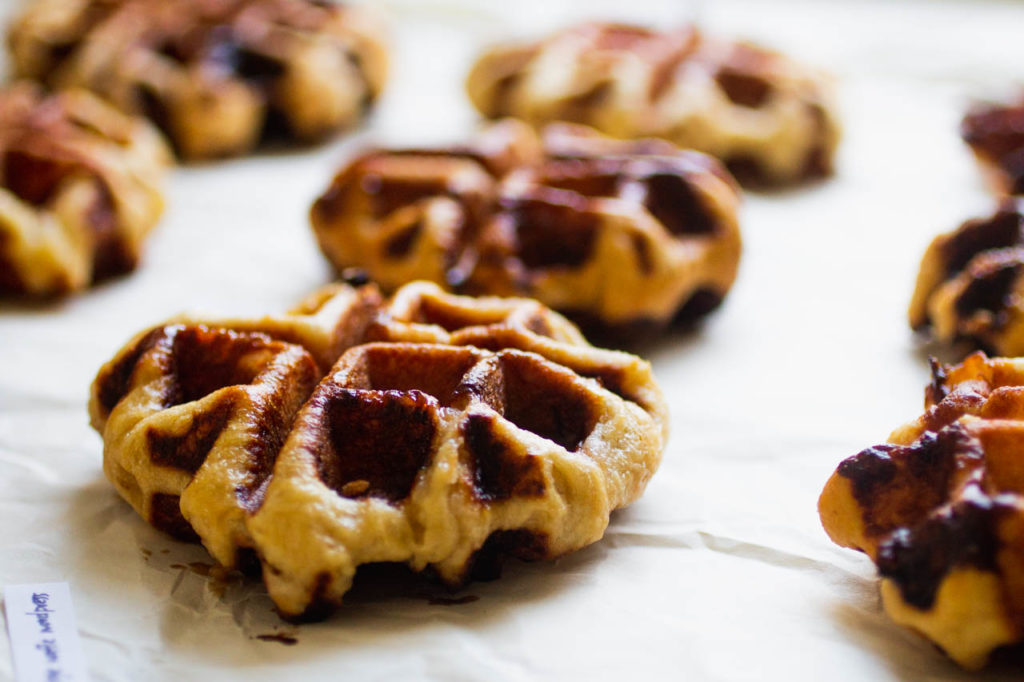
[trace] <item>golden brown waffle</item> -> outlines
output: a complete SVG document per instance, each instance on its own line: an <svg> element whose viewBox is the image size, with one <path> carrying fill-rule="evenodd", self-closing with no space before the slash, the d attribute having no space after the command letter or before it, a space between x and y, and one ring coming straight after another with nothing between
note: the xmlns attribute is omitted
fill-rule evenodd
<svg viewBox="0 0 1024 682"><path fill-rule="evenodd" d="M922 261L908 315L912 328L929 334L943 343L965 342L992 353L1013 356L1024 354L1024 265L1024 205L1021 200L1005 199L992 217L967 221L954 232L937 237L928 248Z"/></svg>
<svg viewBox="0 0 1024 682"><path fill-rule="evenodd" d="M147 115L167 134L183 158L198 159L244 154L252 149L266 133L283 134L302 141L313 141L358 122L383 85L388 65L381 29L365 10L311 0L41 0L30 4L8 31L14 73L58 87L78 86L93 90L125 111Z"/></svg>
<svg viewBox="0 0 1024 682"><path fill-rule="evenodd" d="M1024 359L987 358L980 351L953 368L933 361L933 380L926 392L926 412L920 418L894 431L887 444L871 447L844 461L826 484L818 506L824 528L835 543L865 552L876 562L882 579L881 590L884 609L894 620L927 636L964 667L981 668L995 648L1024 640Z"/></svg>
<svg viewBox="0 0 1024 682"><path fill-rule="evenodd" d="M961 126L961 136L971 148L997 194L1024 194L1024 96L1019 101L1009 104L979 104L972 108L963 119Z"/></svg>
<svg viewBox="0 0 1024 682"><path fill-rule="evenodd" d="M712 158L656 140L618 141L581 126L560 123L546 128L541 139L525 124L509 119L491 126L467 146L433 150L373 150L358 157L338 173L326 193L312 206L311 219L322 250L339 270L358 266L388 291L414 279L426 279L463 293L533 297L573 318L588 333L618 344L658 331L674 319L693 320L717 307L735 279L742 246L737 221L738 193L728 173Z"/></svg>
<svg viewBox="0 0 1024 682"><path fill-rule="evenodd" d="M338 354L361 339L379 306L379 297L373 288L353 289L337 285L316 294L287 315L251 320L205 320L183 317L136 335L99 373L92 387L90 407L91 424L104 436L104 472L122 496L152 525L183 539L200 535L214 556L227 565L235 565L238 548L249 546L244 525L244 513L257 505L276 456L298 410Z"/></svg>
<svg viewBox="0 0 1024 682"><path fill-rule="evenodd" d="M158 133L142 120L121 114L85 91L69 91L46 97L29 83L19 83L0 91L0 295L55 296L80 290L96 280L134 270L144 238L157 221L164 207L159 183L170 155Z"/></svg>
<svg viewBox="0 0 1024 682"><path fill-rule="evenodd" d="M758 184L786 184L830 174L839 134L829 82L823 76L776 53L750 44L712 39L691 27L661 32L620 24L588 23L570 27L534 43L497 46L481 56L468 76L467 91L476 108L487 117L515 116L537 126L560 120L587 124L618 138L661 137L685 148L695 149L717 156L743 181Z"/></svg>
<svg viewBox="0 0 1024 682"><path fill-rule="evenodd" d="M360 564L379 561L404 562L417 571L428 569L448 584L461 584L502 554L529 559L553 558L600 539L612 510L635 501L658 466L667 434L667 409L647 363L631 355L590 347L567 320L530 300L456 297L429 283L413 283L382 304L374 287L334 286L316 295L291 315L248 321L177 320L139 335L101 369L93 385L90 410L94 427L104 435L104 471L123 497L152 525L181 537L196 536L224 566L237 567L256 557L271 597L286 617L313 616L340 602ZM316 361L329 348L341 355L331 368Z"/></svg>

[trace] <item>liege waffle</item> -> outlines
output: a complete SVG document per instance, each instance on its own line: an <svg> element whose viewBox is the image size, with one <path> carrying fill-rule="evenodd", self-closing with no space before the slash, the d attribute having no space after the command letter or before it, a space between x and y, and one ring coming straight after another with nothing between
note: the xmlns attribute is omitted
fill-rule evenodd
<svg viewBox="0 0 1024 682"><path fill-rule="evenodd" d="M167 134L181 157L199 159L244 154L268 134L283 135L302 141L314 141L357 122L380 91L386 78L387 56L380 25L361 8L307 0L40 0L29 5L10 27L8 38L14 71L20 77L36 79L54 87L80 86L94 91L123 110L148 116Z"/></svg>
<svg viewBox="0 0 1024 682"><path fill-rule="evenodd" d="M758 184L786 184L830 174L839 131L827 78L777 53L750 44L710 38L692 26L663 32L627 25L591 22L572 26L534 43L499 45L482 54L468 76L467 91L476 108L489 119L512 115L538 126L558 120L585 124L620 138L661 137L682 147L700 150L721 159L743 181Z"/></svg>
<svg viewBox="0 0 1024 682"><path fill-rule="evenodd" d="M530 300L457 297L424 282L409 284L383 304L373 286L336 285L316 295L291 315L250 321L179 319L138 335L98 373L89 405L94 427L104 435L104 470L119 492L153 525L183 538L197 535L213 556L228 568L259 560L270 596L287 617L316 616L341 601L359 564L382 561L404 562L417 571L429 569L447 584L459 585L501 554L530 559L552 558L599 540L612 510L636 500L658 465L667 435L667 409L647 363L628 354L594 348L562 317ZM341 354L333 367L317 363L327 347Z"/></svg>
<svg viewBox="0 0 1024 682"><path fill-rule="evenodd" d="M342 350L360 341L381 301L374 289L333 286L311 296L288 315L249 320L179 318L136 335L99 373L91 388L90 413L92 426L104 436L104 471L119 493L153 526L182 538L200 536L213 555L225 565L237 565L237 549L247 546L244 513L256 504L275 458L300 406Z"/></svg>
<svg viewBox="0 0 1024 682"><path fill-rule="evenodd" d="M160 184L170 154L158 133L143 120L126 116L81 89L46 96L34 86L23 81L0 91L0 295L51 296L67 294L84 288L96 280L130 271L136 266L144 239L164 210Z"/></svg>
<svg viewBox="0 0 1024 682"><path fill-rule="evenodd" d="M965 342L990 353L1012 356L1024 354L1024 262L1024 214L1022 200L1005 198L992 216L968 221L955 231L936 238L928 248L922 260L908 316L911 327L944 343Z"/></svg>
<svg viewBox="0 0 1024 682"><path fill-rule="evenodd" d="M994 190L999 194L1024 194L1024 96L1017 101L1006 104L991 103L975 105L965 116L961 125L961 136L973 151Z"/></svg>
<svg viewBox="0 0 1024 682"><path fill-rule="evenodd" d="M844 461L826 484L818 505L824 527L835 543L866 552L878 565L883 607L896 622L914 629L936 643L957 662L968 668L982 667L994 649L1024 640L1024 383L1024 359L988 358L979 351L952 368L933 361L933 379L926 391L926 413L893 432L886 444L871 447Z"/></svg>
<svg viewBox="0 0 1024 682"><path fill-rule="evenodd" d="M736 277L741 247L737 217L738 193L728 173L712 158L655 140L618 141L579 125L549 125L539 139L527 125L509 119L490 127L468 145L444 149L371 150L357 157L337 174L327 191L313 205L310 216L321 248L338 270L358 266L389 291L413 279L426 279L462 293L533 297L572 318L589 334L619 344L653 333L676 319L695 320L718 306Z"/></svg>

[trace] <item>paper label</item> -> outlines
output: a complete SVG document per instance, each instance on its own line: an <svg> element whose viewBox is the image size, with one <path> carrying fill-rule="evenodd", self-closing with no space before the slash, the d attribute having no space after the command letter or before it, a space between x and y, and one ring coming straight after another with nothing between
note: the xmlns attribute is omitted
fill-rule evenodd
<svg viewBox="0 0 1024 682"><path fill-rule="evenodd" d="M4 604L17 682L83 682L87 680L68 582L9 585L4 588Z"/></svg>

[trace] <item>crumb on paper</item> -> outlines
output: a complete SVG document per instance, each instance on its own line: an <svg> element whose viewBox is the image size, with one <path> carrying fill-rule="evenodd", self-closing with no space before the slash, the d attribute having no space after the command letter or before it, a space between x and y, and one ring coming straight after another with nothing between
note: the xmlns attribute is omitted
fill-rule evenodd
<svg viewBox="0 0 1024 682"><path fill-rule="evenodd" d="M267 634L254 635L252 638L262 641L275 642L290 646L296 645L298 643L298 639L291 635L284 633L271 633Z"/></svg>

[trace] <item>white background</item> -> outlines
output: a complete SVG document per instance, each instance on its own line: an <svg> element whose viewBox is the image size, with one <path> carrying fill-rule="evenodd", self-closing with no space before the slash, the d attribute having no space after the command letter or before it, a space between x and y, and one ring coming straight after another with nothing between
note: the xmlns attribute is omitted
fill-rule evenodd
<svg viewBox="0 0 1024 682"><path fill-rule="evenodd" d="M168 183L168 212L149 242L140 271L65 302L40 306L0 303L0 583L70 580L88 665L95 680L274 679L530 680L535 679L858 680L966 678L928 643L890 623L880 611L873 566L864 556L830 545L818 522L815 499L839 460L877 442L921 410L927 353L907 330L904 315L920 255L931 237L992 208L969 154L956 135L959 118L971 97L1003 94L1024 81L1024 5L1012 2L751 1L562 3L560 2L394 2L387 5L394 29L393 81L364 131L319 149L175 170ZM222 595L188 563L211 561L201 548L174 542L145 526L101 476L101 439L87 426L86 389L99 366L135 331L185 309L244 315L282 310L331 277L307 227L306 209L343 159L364 142L423 144L464 138L477 119L462 92L462 80L478 48L495 38L539 34L569 19L590 16L632 17L665 26L696 16L717 33L748 36L831 70L838 77L845 130L836 178L801 190L748 196L742 215L745 249L739 279L722 309L696 334L671 336L646 350L670 402L674 429L662 468L639 503L615 516L603 542L554 563L509 565L499 582L473 584L457 595L480 598L454 607L429 603L439 590L417 580L363 584L330 621L295 627L279 622L259 581L230 584ZM7 640L0 637L0 680L12 676ZM253 638L275 632L295 637L294 647ZM1020 668L1003 667L991 676L1020 677ZM0 0L4 15L13 11L13 0Z"/></svg>

